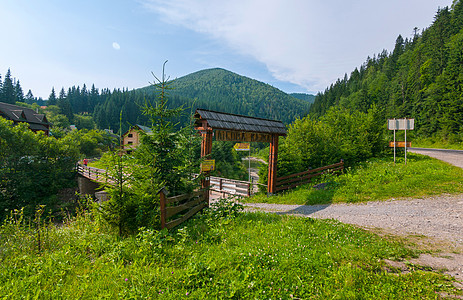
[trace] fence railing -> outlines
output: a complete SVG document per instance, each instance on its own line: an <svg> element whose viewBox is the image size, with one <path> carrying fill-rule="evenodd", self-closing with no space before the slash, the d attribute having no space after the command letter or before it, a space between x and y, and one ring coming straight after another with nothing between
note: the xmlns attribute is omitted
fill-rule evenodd
<svg viewBox="0 0 463 300"><path fill-rule="evenodd" d="M207 206L205 195L205 191L202 190L193 192L194 193L170 197L166 197L164 189L162 189L159 194L160 194L161 225L161 228L168 228L169 229L179 225L187 220L202 209Z"/></svg>
<svg viewBox="0 0 463 300"><path fill-rule="evenodd" d="M225 194L236 195L241 196L248 197L254 194L258 191L258 185L262 185L262 184L245 181L242 181L224 178L210 176L210 190Z"/></svg>
<svg viewBox="0 0 463 300"><path fill-rule="evenodd" d="M104 182L108 180L107 171L108 170L96 168L84 165L78 164L77 167L77 172L81 175L92 180L100 182Z"/></svg>
<svg viewBox="0 0 463 300"><path fill-rule="evenodd" d="M334 164L314 169L309 169L309 170L298 173L280 177L276 178L276 192L280 191L294 188L301 185L306 184L310 182L312 178L323 175L324 174L333 173L344 169L344 161L342 160L338 163Z"/></svg>

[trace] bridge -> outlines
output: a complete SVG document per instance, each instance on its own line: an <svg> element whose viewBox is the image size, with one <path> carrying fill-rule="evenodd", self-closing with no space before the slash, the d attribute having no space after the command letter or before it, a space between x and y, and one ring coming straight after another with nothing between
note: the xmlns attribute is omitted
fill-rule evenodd
<svg viewBox="0 0 463 300"><path fill-rule="evenodd" d="M230 195L242 197L248 197L258 192L258 185L267 186L256 182L243 181L219 177L210 176L210 193L213 192L217 193L223 197ZM103 183L111 182L111 180L107 174L107 170L88 166L79 163L77 166L77 171L79 175L79 191L83 194L90 194L99 196L98 191ZM215 194L213 198L217 198L217 194Z"/></svg>

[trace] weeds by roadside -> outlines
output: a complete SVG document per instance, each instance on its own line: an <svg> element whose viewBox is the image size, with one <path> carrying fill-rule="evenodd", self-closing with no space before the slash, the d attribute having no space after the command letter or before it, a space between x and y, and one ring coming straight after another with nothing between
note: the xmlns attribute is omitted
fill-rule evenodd
<svg viewBox="0 0 463 300"><path fill-rule="evenodd" d="M68 220L60 226L41 222L41 230L48 230L41 252L34 246L36 242L36 228L24 221L19 213L6 221L0 228L0 298L35 297L39 299L47 299L56 297L71 298L152 298L181 299L190 297L194 299L242 298L344 298L377 299L381 297L401 299L434 299L437 292L455 293L448 278L442 275L424 270L410 270L409 274L388 272L385 267L384 259L400 260L409 257L416 256L417 252L397 242L382 238L357 228L334 221L256 213L243 213L239 204L224 200L186 222L181 228L172 231L143 228L135 235L121 238L100 220L94 218L91 210L82 209L76 217Z"/></svg>
<svg viewBox="0 0 463 300"><path fill-rule="evenodd" d="M342 176L326 176L320 180L328 183L324 189L313 188L313 184L302 186L290 191L270 197L259 195L244 200L250 203L268 203L308 205L346 202L350 203L411 197L419 197L446 193L450 194L463 193L463 170L432 158L417 154L409 153L406 166L400 157L395 165L390 157L386 157L370 160L353 169L348 169Z"/></svg>

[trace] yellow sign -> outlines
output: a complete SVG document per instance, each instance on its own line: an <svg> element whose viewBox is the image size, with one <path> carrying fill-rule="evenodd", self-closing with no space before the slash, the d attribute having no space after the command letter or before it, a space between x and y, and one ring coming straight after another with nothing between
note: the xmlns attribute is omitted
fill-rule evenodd
<svg viewBox="0 0 463 300"><path fill-rule="evenodd" d="M215 160L204 160L201 164L201 172L206 172L215 170Z"/></svg>
<svg viewBox="0 0 463 300"><path fill-rule="evenodd" d="M250 149L250 144L248 143L237 143L234 145L234 149L237 151L249 151Z"/></svg>
<svg viewBox="0 0 463 300"><path fill-rule="evenodd" d="M246 132L234 131L216 130L215 133L215 137L217 141L226 141L249 142L263 142L270 143L271 141L271 135L269 134L262 133Z"/></svg>
<svg viewBox="0 0 463 300"><path fill-rule="evenodd" d="M396 141L395 143L395 147L404 148L405 146L405 142L403 141ZM407 141L406 143L406 147L411 147L411 142ZM393 148L394 146L394 142L389 142L389 147Z"/></svg>

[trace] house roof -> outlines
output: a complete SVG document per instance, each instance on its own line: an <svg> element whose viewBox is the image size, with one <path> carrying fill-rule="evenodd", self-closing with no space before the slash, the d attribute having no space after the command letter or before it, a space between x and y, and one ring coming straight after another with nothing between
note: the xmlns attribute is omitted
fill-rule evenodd
<svg viewBox="0 0 463 300"><path fill-rule="evenodd" d="M197 109L195 115L196 121L195 125L199 127L201 122L200 120L206 120L209 126L214 129L241 131L273 134L282 135L286 135L286 126L280 121L246 116L201 109Z"/></svg>
<svg viewBox="0 0 463 300"><path fill-rule="evenodd" d="M123 136L127 135L132 129L137 129L145 132L146 133L151 133L151 128L141 125L137 124L133 126L130 129L124 133Z"/></svg>
<svg viewBox="0 0 463 300"><path fill-rule="evenodd" d="M33 124L41 125L44 129L39 130L49 130L44 126L50 125L44 114L38 114L32 109L6 103L0 102L0 115L15 122L26 122L32 125Z"/></svg>
<svg viewBox="0 0 463 300"><path fill-rule="evenodd" d="M152 131L151 128L137 124L138 125L134 125L136 126L141 130L147 133L151 132Z"/></svg>

